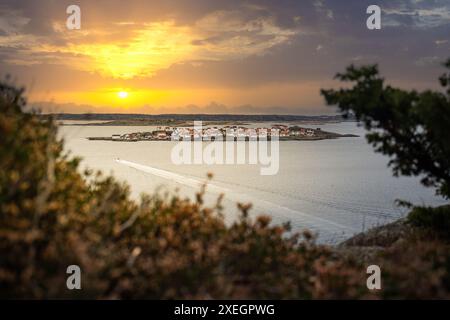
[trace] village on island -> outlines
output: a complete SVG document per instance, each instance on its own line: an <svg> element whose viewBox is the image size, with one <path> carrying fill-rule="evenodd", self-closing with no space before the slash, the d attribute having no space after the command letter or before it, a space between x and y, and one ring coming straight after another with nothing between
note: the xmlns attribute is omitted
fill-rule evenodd
<svg viewBox="0 0 450 320"><path fill-rule="evenodd" d="M274 125L269 128L263 127L254 128L238 126L210 127L164 127L158 126L154 131L139 132L120 134L114 134L109 137L88 137L89 140L102 140L131 142L142 141L195 141L199 140L208 141L223 140L246 141L265 139L270 140L275 137L280 140L313 140L332 139L342 137L351 137L355 135L343 135L335 133L323 131L319 128L314 129L295 126L290 127L286 125Z"/></svg>

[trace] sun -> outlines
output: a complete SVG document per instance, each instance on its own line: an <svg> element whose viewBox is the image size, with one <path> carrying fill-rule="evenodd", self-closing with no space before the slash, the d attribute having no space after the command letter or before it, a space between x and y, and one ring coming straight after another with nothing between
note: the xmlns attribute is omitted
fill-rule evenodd
<svg viewBox="0 0 450 320"><path fill-rule="evenodd" d="M117 94L119 98L124 99L128 97L128 92L124 91L119 91Z"/></svg>

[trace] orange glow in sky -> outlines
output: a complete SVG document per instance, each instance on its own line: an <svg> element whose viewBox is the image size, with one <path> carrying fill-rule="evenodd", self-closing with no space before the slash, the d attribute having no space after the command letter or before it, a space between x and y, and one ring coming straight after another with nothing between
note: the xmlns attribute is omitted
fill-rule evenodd
<svg viewBox="0 0 450 320"><path fill-rule="evenodd" d="M350 64L378 64L390 72L389 76L397 85L417 89L430 89L436 87L436 77L441 71L441 63L447 58L450 47L449 33L450 7L421 1L411 1L408 11L399 4L394 5L385 15L388 22L381 32L367 30L362 20L366 12L337 1L259 1L255 0L221 1L140 1L78 0L81 13L80 29L72 30L67 27L67 1L3 0L0 6L0 78L8 74L26 88L29 103L42 106L42 110L51 105L60 108L60 112L131 112L154 113L164 112L217 113L227 112L240 113L330 114L336 111L326 106L319 90L337 85L332 77ZM408 35L421 31L418 39ZM427 42L427 46L416 46Z"/></svg>

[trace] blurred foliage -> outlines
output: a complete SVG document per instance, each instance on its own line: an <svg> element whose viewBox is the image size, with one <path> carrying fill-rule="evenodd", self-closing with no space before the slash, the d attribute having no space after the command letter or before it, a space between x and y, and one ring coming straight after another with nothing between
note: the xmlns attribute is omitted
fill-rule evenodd
<svg viewBox="0 0 450 320"><path fill-rule="evenodd" d="M416 207L412 209L408 216L408 221L414 225L420 227L428 228L436 232L438 232L441 237L450 237L450 205L444 205L446 206L435 207L437 208L429 207Z"/></svg>
<svg viewBox="0 0 450 320"><path fill-rule="evenodd" d="M248 218L249 205L240 204L241 218L230 226L225 224L219 198L216 206L210 208L203 205L204 188L200 191L195 202L175 196L144 195L139 204L129 199L129 187L110 178L91 172L79 173L79 159L71 159L63 152L63 142L56 138L57 127L50 118L40 119L34 114L21 112L25 103L21 91L2 83L0 89L0 134L2 141L0 148L0 260L0 298L50 298L59 297L106 298L312 298L354 295L358 289L364 291L364 274L352 271L352 264L338 261L328 247L315 245L312 235L306 232L300 236L287 233L289 226L272 226L268 217ZM82 290L69 291L66 287L66 267L72 264L80 265L82 272ZM338 291L329 290L332 282L361 284L347 293L342 285Z"/></svg>
<svg viewBox="0 0 450 320"><path fill-rule="evenodd" d="M427 186L435 187L438 194L448 199L450 195L450 71L440 76L440 82L445 91L439 92L430 90L422 92L401 90L384 84L384 79L379 76L377 65L359 67L352 66L347 68L346 72L337 74L336 79L354 84L349 88L342 88L338 90L321 90L328 104L337 105L344 115L354 114L357 120L361 121L369 132L366 136L369 143L374 146L375 150L392 157L389 163L392 167L395 175L420 176L422 183ZM450 59L443 65L450 70Z"/></svg>
<svg viewBox="0 0 450 320"><path fill-rule="evenodd" d="M225 224L220 197L215 206L208 207L203 204L204 187L193 201L176 196L144 195L138 203L129 198L129 187L111 177L89 171L81 172L78 159L70 157L63 149L63 142L57 138L57 127L51 118L39 118L36 114L22 112L25 105L21 90L2 82L0 86L0 216L0 298L97 298L101 299L122 298L202 298L206 299L275 298L299 298L303 299L348 298L449 297L449 271L450 251L447 243L438 241L424 244L415 237L395 245L373 258L381 267L383 274L383 291L369 291L366 286L366 263L353 254L347 254L332 247L316 244L313 236L308 230L299 235L289 232L289 225L272 225L268 217L262 215L252 220L249 216L250 205L238 204L242 214L233 224ZM82 290L68 290L66 286L66 268L71 264L79 265L82 271Z"/></svg>

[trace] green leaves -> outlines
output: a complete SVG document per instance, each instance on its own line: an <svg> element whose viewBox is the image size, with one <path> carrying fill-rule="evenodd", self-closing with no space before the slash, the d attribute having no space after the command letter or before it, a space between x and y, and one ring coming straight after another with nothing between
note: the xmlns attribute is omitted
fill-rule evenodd
<svg viewBox="0 0 450 320"><path fill-rule="evenodd" d="M343 73L336 74L336 78L344 82L349 82L353 85L348 88L321 90L322 94L329 105L337 105L344 115L354 114L357 120L362 122L368 131L367 140L374 146L375 150L391 157L390 164L393 169L394 175L419 176L424 185L436 188L436 192L446 198L450 198L450 102L449 97L440 92L428 91L421 92L401 90L384 84L384 80L380 76L376 65L357 67L352 65ZM450 72L439 78L443 87L450 86ZM450 69L450 58L444 65Z"/></svg>
<svg viewBox="0 0 450 320"><path fill-rule="evenodd" d="M450 72L447 73L443 74L439 79L441 84L444 88L447 87L448 87L447 92L450 100ZM447 68L450 69L450 57L443 65Z"/></svg>

